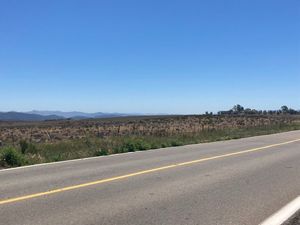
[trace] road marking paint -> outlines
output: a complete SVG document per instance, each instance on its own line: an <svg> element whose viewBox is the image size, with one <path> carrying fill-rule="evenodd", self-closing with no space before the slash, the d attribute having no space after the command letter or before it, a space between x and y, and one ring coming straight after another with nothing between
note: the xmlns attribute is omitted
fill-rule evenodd
<svg viewBox="0 0 300 225"><path fill-rule="evenodd" d="M179 163L169 165L150 169L124 175L108 178L80 184L56 189L44 192L12 198L0 200L0 205L26 200L30 199L49 195L58 193L77 189L105 183L132 177L141 175L155 172L169 169L198 163L206 161L238 155L258 151L288 144L300 141L300 138L295 140L284 142L270 145L261 147L254 148L246 150L220 155L205 158Z"/></svg>
<svg viewBox="0 0 300 225"><path fill-rule="evenodd" d="M299 196L291 202L289 203L277 212L271 216L259 225L281 225L294 215L299 209L300 211L300 196Z"/></svg>

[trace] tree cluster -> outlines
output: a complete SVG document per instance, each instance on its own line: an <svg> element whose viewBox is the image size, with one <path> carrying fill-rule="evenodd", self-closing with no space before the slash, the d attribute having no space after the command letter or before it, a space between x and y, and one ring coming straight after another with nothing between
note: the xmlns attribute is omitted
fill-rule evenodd
<svg viewBox="0 0 300 225"><path fill-rule="evenodd" d="M247 108L245 108L242 106L238 104L231 109L227 111L220 111L219 110L218 115L300 115L300 110L295 110L284 105L278 110L259 110Z"/></svg>

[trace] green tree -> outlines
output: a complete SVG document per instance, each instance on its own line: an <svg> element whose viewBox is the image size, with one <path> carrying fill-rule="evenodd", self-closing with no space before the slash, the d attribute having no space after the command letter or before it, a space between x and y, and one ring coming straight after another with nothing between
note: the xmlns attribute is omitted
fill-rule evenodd
<svg viewBox="0 0 300 225"><path fill-rule="evenodd" d="M240 113L244 111L244 107L238 104L234 106L232 110L236 113Z"/></svg>
<svg viewBox="0 0 300 225"><path fill-rule="evenodd" d="M289 113L288 112L289 110L287 106L285 106L285 105L281 107L281 110L283 114Z"/></svg>

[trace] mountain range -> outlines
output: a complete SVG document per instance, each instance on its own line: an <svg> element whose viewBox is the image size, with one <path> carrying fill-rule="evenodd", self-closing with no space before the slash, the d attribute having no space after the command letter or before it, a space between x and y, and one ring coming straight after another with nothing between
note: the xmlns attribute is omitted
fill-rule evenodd
<svg viewBox="0 0 300 225"><path fill-rule="evenodd" d="M134 115L138 115L136 114L112 113L105 113L101 112L93 113L87 113L74 111L70 112L54 111L44 111L32 110L34 111L24 112L0 112L0 121L40 121L51 120L72 119L78 119L99 118L105 118L122 117Z"/></svg>

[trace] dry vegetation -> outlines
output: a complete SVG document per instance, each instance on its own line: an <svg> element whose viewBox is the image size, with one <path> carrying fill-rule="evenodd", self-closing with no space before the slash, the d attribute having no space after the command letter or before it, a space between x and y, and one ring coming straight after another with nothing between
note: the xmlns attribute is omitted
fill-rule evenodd
<svg viewBox="0 0 300 225"><path fill-rule="evenodd" d="M2 151L2 164L0 155L0 165L5 166L11 166L63 160L76 158L110 154L131 151L172 146L176 146L186 144L229 139L296 129L300 129L300 116L282 115L276 116L264 115L249 115L245 116L237 115L223 116L201 115L190 116L163 116L157 117L153 116L145 117L117 118L112 119L70 120L35 122L0 122L0 154ZM22 162L18 163L8 163L3 154L18 155Z"/></svg>
<svg viewBox="0 0 300 225"><path fill-rule="evenodd" d="M162 117L141 117L123 118L73 121L69 120L57 121L33 122L0 122L0 141L4 144L18 144L20 140L26 140L35 143L52 143L64 140L82 139L88 137L96 137L125 136L129 135L150 136L165 136L181 134L196 133L209 130L220 130L238 128L265 126L283 124L290 124L300 119L299 117L287 116L166 116Z"/></svg>

